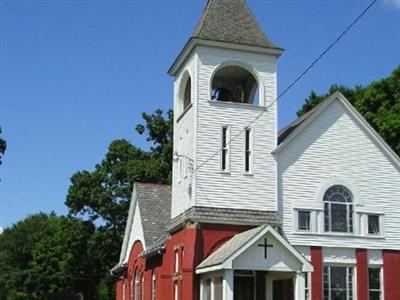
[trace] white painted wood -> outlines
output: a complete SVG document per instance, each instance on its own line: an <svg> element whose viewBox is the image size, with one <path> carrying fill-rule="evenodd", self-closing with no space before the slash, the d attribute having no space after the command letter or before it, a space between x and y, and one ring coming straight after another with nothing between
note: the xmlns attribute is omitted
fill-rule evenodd
<svg viewBox="0 0 400 300"><path fill-rule="evenodd" d="M224 272L223 279L223 299L226 300L232 300L234 295L234 271L232 270L227 270Z"/></svg>
<svg viewBox="0 0 400 300"><path fill-rule="evenodd" d="M139 202L135 207L132 225L129 238L128 246L123 263L127 263L129 258L130 253L134 243L137 241L141 242L144 248L146 247L143 230L140 211L139 206Z"/></svg>
<svg viewBox="0 0 400 300"><path fill-rule="evenodd" d="M305 279L306 273L296 273L296 274L294 278L294 300L305 300Z"/></svg>
<svg viewBox="0 0 400 300"><path fill-rule="evenodd" d="M268 275L266 277L266 300L273 300L273 282L272 278Z"/></svg>
<svg viewBox="0 0 400 300"><path fill-rule="evenodd" d="M276 161L272 152L276 147L277 134L276 129L276 105L272 105L264 114L265 107L273 102L276 97L276 56L264 53L198 46L188 58L176 77L174 88L174 109L179 113L175 115L174 130L174 151L194 159L194 168L201 166L193 176L180 180L178 171L180 162L174 161L173 170L172 219L194 205L200 206L277 211L276 200ZM211 101L211 83L214 72L224 64L233 64L245 67L258 79L260 97L258 105L252 105ZM251 176L243 173L243 132L230 144L230 174L220 173L220 128L224 125L230 125L230 136L235 137L260 114L263 115L251 125L254 129L253 168ZM182 82L187 72L191 75L192 85L192 108L181 117L179 101ZM178 145L182 138L183 147ZM212 155L216 155L213 159L209 160Z"/></svg>
<svg viewBox="0 0 400 300"><path fill-rule="evenodd" d="M375 265L383 265L383 259L382 250L368 250L368 265L374 266Z"/></svg>
<svg viewBox="0 0 400 300"><path fill-rule="evenodd" d="M400 206L398 200L400 196L400 174L399 169L387 151L375 142L376 141L343 102L337 100L333 101L288 144L279 150L278 154L279 166L279 205L283 219L283 228L287 238L292 244L297 245L331 247L363 248L374 249L400 249L400 218ZM329 234L324 232L323 204L321 197L321 188L334 181L339 181L351 189L355 196L355 234ZM300 206L319 207L317 221L317 232L306 234L293 232L293 211ZM366 225L361 216L366 211L376 211L382 213L384 232L384 237L374 237L362 235L366 229L362 227Z"/></svg>
<svg viewBox="0 0 400 300"><path fill-rule="evenodd" d="M355 265L356 263L356 256L355 249L345 248L332 248L324 247L323 250L323 262L329 264L340 264Z"/></svg>
<svg viewBox="0 0 400 300"><path fill-rule="evenodd" d="M173 150L178 159L173 159L172 186L173 184L172 193L171 213L172 219L193 205L193 198L192 179L190 175L191 167L195 158L195 154L194 150L195 144L196 128L195 123L196 107L195 103L196 99L197 83L197 55L191 55L176 79L174 85L174 131ZM184 87L185 77L188 72L191 77L191 83L192 103L190 107L184 112L182 108L182 90ZM184 172L181 174L180 170ZM181 163L182 167L180 168Z"/></svg>

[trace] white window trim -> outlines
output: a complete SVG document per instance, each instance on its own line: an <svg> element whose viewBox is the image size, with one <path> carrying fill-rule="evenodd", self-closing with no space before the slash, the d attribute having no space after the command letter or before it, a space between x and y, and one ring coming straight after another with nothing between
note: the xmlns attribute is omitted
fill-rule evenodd
<svg viewBox="0 0 400 300"><path fill-rule="evenodd" d="M244 128L243 141L243 174L246 175L250 175L250 176L254 174L254 128L250 127L246 127ZM246 143L246 134L248 130L250 132L249 147L250 156L249 163L249 169L250 170L246 171L246 158L247 154L246 149L247 144Z"/></svg>
<svg viewBox="0 0 400 300"><path fill-rule="evenodd" d="M348 276L348 269L351 268L353 273L352 276L352 295L351 299L357 299L357 269L356 265L352 264L344 263L343 264L339 263L325 263L324 261L323 265L322 274L322 282L323 286L322 290L323 298L325 294L324 286L325 282L324 281L324 277L325 267L342 267L347 268L346 275L346 290L348 287L349 283L347 282Z"/></svg>
<svg viewBox="0 0 400 300"><path fill-rule="evenodd" d="M220 155L220 161L219 165L220 173L226 174L230 174L231 166L231 140L230 142L231 134L231 126L226 124L225 124L221 126L220 131L220 150L221 148ZM223 131L225 127L226 129L226 147L227 151L226 158L226 167L224 171L222 167L223 153Z"/></svg>
<svg viewBox="0 0 400 300"><path fill-rule="evenodd" d="M383 266L379 265L368 265L368 273L370 268L377 269L381 270L380 271L379 278L380 276L380 290L381 298L382 300L385 299L384 296L384 277ZM368 297L369 299L369 294L370 290L369 285L369 272L368 274L368 280L367 284L368 290Z"/></svg>

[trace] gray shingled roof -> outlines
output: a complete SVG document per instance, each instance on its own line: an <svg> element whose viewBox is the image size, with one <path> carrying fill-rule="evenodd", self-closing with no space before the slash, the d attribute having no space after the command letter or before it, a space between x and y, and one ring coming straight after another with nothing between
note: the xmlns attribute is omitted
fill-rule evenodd
<svg viewBox="0 0 400 300"><path fill-rule="evenodd" d="M276 213L276 212L241 209L235 209L211 207L204 207L196 206L190 208L182 214L174 218L168 226L168 230L173 231L178 226L182 224L186 221L191 221L203 223L232 224L238 225L259 226L264 224L268 224L274 227L280 227L281 223Z"/></svg>
<svg viewBox="0 0 400 300"><path fill-rule="evenodd" d="M235 253L244 245L254 237L266 228L269 225L263 225L236 235L208 257L199 265L198 265L197 269L201 269L221 264L224 262Z"/></svg>
<svg viewBox="0 0 400 300"><path fill-rule="evenodd" d="M244 0L208 0L207 5L199 22L194 32L192 37L207 40L217 41L271 48L277 48L266 36L261 29L251 11Z"/></svg>
<svg viewBox="0 0 400 300"><path fill-rule="evenodd" d="M136 194L141 216L144 236L145 242L147 247L151 246L159 240L166 232L166 226L170 223L171 217L171 187L168 185L153 184L145 183L136 183Z"/></svg>

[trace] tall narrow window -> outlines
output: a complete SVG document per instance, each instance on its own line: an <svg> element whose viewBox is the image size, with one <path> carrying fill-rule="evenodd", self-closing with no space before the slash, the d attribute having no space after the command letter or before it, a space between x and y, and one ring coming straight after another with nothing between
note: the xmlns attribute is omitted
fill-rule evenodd
<svg viewBox="0 0 400 300"><path fill-rule="evenodd" d="M382 298L381 277L381 269L379 268L369 268L368 271L368 275L369 281L368 286L369 284L369 300L381 300Z"/></svg>
<svg viewBox="0 0 400 300"><path fill-rule="evenodd" d="M122 286L122 300L125 300L126 298L126 294L125 296L126 290L126 286L125 281L124 279Z"/></svg>
<svg viewBox="0 0 400 300"><path fill-rule="evenodd" d="M179 257L180 259L179 252L178 250L175 250L175 259L174 272L177 273L179 272L180 264Z"/></svg>
<svg viewBox="0 0 400 300"><path fill-rule="evenodd" d="M354 291L353 274L353 267L326 266L325 266L324 269L324 300L353 300Z"/></svg>
<svg viewBox="0 0 400 300"><path fill-rule="evenodd" d="M174 284L174 300L179 300L179 288L177 280Z"/></svg>
<svg viewBox="0 0 400 300"><path fill-rule="evenodd" d="M151 280L152 280L151 283L151 300L155 300L156 298L156 275L154 271L152 271Z"/></svg>
<svg viewBox="0 0 400 300"><path fill-rule="evenodd" d="M229 133L229 128L228 126L224 126L222 127L221 138L221 149L222 147L221 156L221 171L224 172L229 172L230 164L229 166L230 161L229 154L230 156L230 152L229 150L230 146L229 139L230 138Z"/></svg>
<svg viewBox="0 0 400 300"><path fill-rule="evenodd" d="M141 283L142 279L141 277L141 273L138 268L135 273L135 279L134 296L134 300L141 300L142 293L141 292Z"/></svg>
<svg viewBox="0 0 400 300"><path fill-rule="evenodd" d="M252 130L251 128L247 128L245 131L245 155L245 163L244 161L245 167L245 173L251 173L252 171L252 159L253 155L252 142Z"/></svg>

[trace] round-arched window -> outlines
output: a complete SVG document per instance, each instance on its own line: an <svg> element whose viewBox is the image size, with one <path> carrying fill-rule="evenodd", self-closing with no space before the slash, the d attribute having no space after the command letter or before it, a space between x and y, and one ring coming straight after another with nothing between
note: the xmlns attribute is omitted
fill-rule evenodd
<svg viewBox="0 0 400 300"><path fill-rule="evenodd" d="M259 94L258 89L259 89L257 80L249 71L242 67L234 65L231 65L220 68L214 75L212 81L211 100L244 103L253 104L257 104L257 97Z"/></svg>
<svg viewBox="0 0 400 300"><path fill-rule="evenodd" d="M183 76L180 91L180 98L179 109L182 114L187 108L188 108L192 101L192 93L191 89L192 85L191 77L187 71Z"/></svg>
<svg viewBox="0 0 400 300"><path fill-rule="evenodd" d="M334 185L328 189L325 193L323 197L324 205L324 210L325 232L346 232L350 233L353 232L353 196L351 192L345 187L340 185Z"/></svg>

